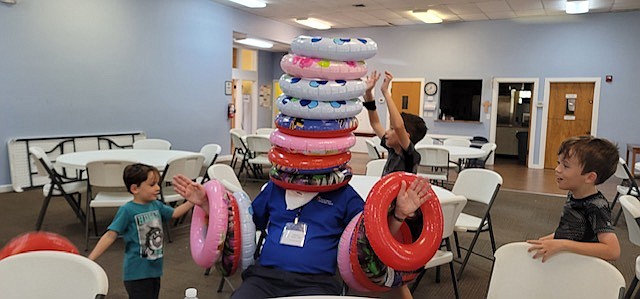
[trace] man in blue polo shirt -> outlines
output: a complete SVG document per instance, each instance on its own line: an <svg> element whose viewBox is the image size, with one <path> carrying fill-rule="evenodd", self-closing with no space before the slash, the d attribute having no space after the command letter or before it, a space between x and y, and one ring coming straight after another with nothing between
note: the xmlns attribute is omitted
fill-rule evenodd
<svg viewBox="0 0 640 299"><path fill-rule="evenodd" d="M338 245L340 237L350 220L364 209L364 201L350 185L329 192L317 193L302 192L283 189L270 181L252 203L254 221L257 229L267 229L268 233L262 248L261 255L255 266L251 266L242 273L243 283L231 296L232 299L251 299L306 295L339 295L342 285L335 279ZM396 201L395 210L389 214L389 228L393 234L397 232L405 218L410 217L427 200L426 195L429 185L425 178L417 178L409 187L403 182ZM179 194L195 203L206 204L204 187L182 176L176 176L173 181L174 187Z"/></svg>

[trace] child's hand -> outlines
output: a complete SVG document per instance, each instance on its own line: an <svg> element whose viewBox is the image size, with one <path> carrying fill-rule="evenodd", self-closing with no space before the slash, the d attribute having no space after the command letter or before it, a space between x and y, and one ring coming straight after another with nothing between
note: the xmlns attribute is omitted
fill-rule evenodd
<svg viewBox="0 0 640 299"><path fill-rule="evenodd" d="M190 202L201 207L207 203L207 200L204 187L202 185L192 181L184 175L177 175L173 177L172 183L174 190L183 197Z"/></svg>
<svg viewBox="0 0 640 299"><path fill-rule="evenodd" d="M390 91L389 87L393 78L393 75L390 73L386 71L385 70L385 74L381 88L381 90L383 93L384 94Z"/></svg>
<svg viewBox="0 0 640 299"><path fill-rule="evenodd" d="M406 181L402 181L400 191L396 199L396 207L394 212L396 216L405 218L413 216L416 210L425 202L429 199L430 194L428 192L431 186L427 179L422 177L418 177L407 187Z"/></svg>
<svg viewBox="0 0 640 299"><path fill-rule="evenodd" d="M365 81L367 87L366 91L371 92L379 78L380 78L381 74L377 73L377 71L373 71L370 75L366 76L364 81Z"/></svg>
<svg viewBox="0 0 640 299"><path fill-rule="evenodd" d="M527 244L528 243L533 245L528 249L528 252L536 251L533 257L535 259L542 258L542 263L549 259L552 255L564 250L564 246L563 245L565 240L553 239L541 239L536 240L527 240Z"/></svg>

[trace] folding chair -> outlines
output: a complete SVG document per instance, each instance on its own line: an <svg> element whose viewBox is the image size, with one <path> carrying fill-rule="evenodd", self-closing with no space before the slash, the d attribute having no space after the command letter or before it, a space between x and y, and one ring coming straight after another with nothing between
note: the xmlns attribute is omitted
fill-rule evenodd
<svg viewBox="0 0 640 299"><path fill-rule="evenodd" d="M207 171L208 174L211 179L215 179L219 181L228 191L232 192L241 191L243 190L241 184L232 168L228 165L224 164L216 164L209 167Z"/></svg>
<svg viewBox="0 0 640 299"><path fill-rule="evenodd" d="M622 211L624 212L625 219L627 226L629 240L635 245L640 246L640 201L636 197L629 195L622 195L619 199ZM640 275L640 255L636 259L635 268L635 275L625 294L624 298L630 298L638 283ZM636 298L640 295L636 294Z"/></svg>
<svg viewBox="0 0 640 299"><path fill-rule="evenodd" d="M640 196L640 194L637 183L634 177L631 173L624 159L619 158L619 160L616 171L614 174L615 177L620 179L623 181L616 188L617 192L610 206L611 211L612 211L621 195L631 195L637 198ZM621 207L617 214L613 223L614 227L616 225L623 211Z"/></svg>
<svg viewBox="0 0 640 299"><path fill-rule="evenodd" d="M372 176L381 177L384 170L384 166L386 165L387 159L375 159L377 160L372 160L368 162L367 162L366 166L365 175L368 176Z"/></svg>
<svg viewBox="0 0 640 299"><path fill-rule="evenodd" d="M502 177L495 171L484 169L475 168L464 170L460 172L452 189L452 193L466 197L468 202L475 202L485 207L481 215L477 216L461 213L456 222L454 230L454 237L456 244L458 258L462 258L460 249L464 249L467 251L458 274L458 280L461 278L464 270L472 253L493 261L492 258L473 252L473 249L481 232L489 232L492 254L496 249L495 241L490 213L491 208L496 197L503 182ZM461 247L458 236L458 232L469 232L474 234L473 238L468 248Z"/></svg>
<svg viewBox="0 0 640 299"><path fill-rule="evenodd" d="M96 263L81 255L59 251L33 251L10 256L0 261L0 292L3 298L93 298L99 299L105 298L108 292L109 284L107 275L102 267Z"/></svg>
<svg viewBox="0 0 640 299"><path fill-rule="evenodd" d="M150 149L167 150L171 149L171 144L169 141L162 139L142 139L135 141L133 144L133 149Z"/></svg>
<svg viewBox="0 0 640 299"><path fill-rule="evenodd" d="M371 139L366 139L365 142L367 149L367 153L370 160L381 159L382 159L382 155L381 154L378 150L376 146Z"/></svg>
<svg viewBox="0 0 640 299"><path fill-rule="evenodd" d="M486 163L487 161L491 156L494 152L498 146L494 143L485 143L479 148L484 151L485 151L486 155L484 157L475 159L467 159L466 163L465 164L465 168L485 168Z"/></svg>
<svg viewBox="0 0 640 299"><path fill-rule="evenodd" d="M489 299L517 298L521 299L556 298L576 298L587 299L620 298L625 289L625 279L618 269L606 261L595 257L582 255L566 251L558 253L543 263L538 259L532 259L533 253L528 251L530 245L524 242L505 244L495 252L495 262L493 266L487 297Z"/></svg>
<svg viewBox="0 0 640 299"><path fill-rule="evenodd" d="M205 157L201 154L192 154L170 159L167 163L162 173L159 184L160 186L160 199L163 203L168 204L175 205L175 203L184 199L181 195L175 192L171 187L171 183L175 175L181 174L192 180L196 180L200 173ZM172 243L170 232L167 225L167 233L168 241ZM181 220L177 220L175 224L176 225Z"/></svg>
<svg viewBox="0 0 640 299"><path fill-rule="evenodd" d="M454 226L467 201L467 199L462 196L456 196L439 200L442 208L444 225L442 239L447 250L438 250L434 256L423 268L410 288L411 293L413 293L422 279L428 269L435 267L437 272L436 277L436 282L440 282L440 266L448 263L450 268L451 278L454 290L455 297L459 299L459 295L455 273L453 265L453 255L451 247L450 238L453 233Z"/></svg>
<svg viewBox="0 0 640 299"><path fill-rule="evenodd" d="M88 203L86 206L87 221L85 223L85 251L88 250L89 230L89 218L93 218L94 234L97 239L98 233L95 210L97 208L116 208L125 204L133 199L133 195L126 190L123 179L123 173L126 166L137 163L136 161L116 160L105 160L103 161L94 161L87 164L88 187L87 192L87 197ZM89 217L89 209L91 209L91 214ZM99 187L99 190L93 190Z"/></svg>
<svg viewBox="0 0 640 299"><path fill-rule="evenodd" d="M45 197L42 204L36 224L35 229L40 231L49 204L52 197L63 197L83 224L86 220L86 216L81 207L81 199L82 193L86 192L87 182L73 178L70 178L58 173L42 148L38 147L29 147L29 151L37 168L38 174L49 177L50 182L44 185L42 190Z"/></svg>
<svg viewBox="0 0 640 299"><path fill-rule="evenodd" d="M241 160L241 165L238 171L237 175L240 176L242 172L246 168L247 172L251 170L251 167L247 160L251 158L247 145L244 140L247 135L243 130L234 128L230 130L230 134L232 142L234 148L232 158L231 167L235 169L238 158Z"/></svg>
<svg viewBox="0 0 640 299"><path fill-rule="evenodd" d="M431 183L444 187L448 180L450 166L449 162L450 156L448 150L439 146L429 145L421 145L416 147L416 151L420 154L421 158L418 170L418 175L428 178Z"/></svg>
<svg viewBox="0 0 640 299"><path fill-rule="evenodd" d="M203 183L209 180L210 178L207 172L208 168L215 163L216 160L221 151L221 146L217 144L206 144L201 148L200 152L205 158L200 172L200 176L202 176L202 180L199 182Z"/></svg>
<svg viewBox="0 0 640 299"><path fill-rule="evenodd" d="M257 179L263 176L263 166L271 167L271 163L268 158L268 154L271 148L271 143L269 137L265 135L246 135L246 142L247 148L249 152L250 157L247 161L251 167L252 172L255 178Z"/></svg>

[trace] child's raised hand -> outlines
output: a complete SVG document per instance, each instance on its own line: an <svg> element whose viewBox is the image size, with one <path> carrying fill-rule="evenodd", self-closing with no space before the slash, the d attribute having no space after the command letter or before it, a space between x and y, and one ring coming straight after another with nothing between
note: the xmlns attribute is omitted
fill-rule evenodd
<svg viewBox="0 0 640 299"><path fill-rule="evenodd" d="M407 187L406 181L402 181L400 190L396 200L396 215L402 217L411 217L420 206L428 200L431 195L428 191L432 188L427 178L418 177Z"/></svg>
<svg viewBox="0 0 640 299"><path fill-rule="evenodd" d="M381 92L382 91L384 95L384 93L389 92L390 89L389 89L393 76L392 74L386 71L385 70L384 76L385 74L381 88Z"/></svg>
<svg viewBox="0 0 640 299"><path fill-rule="evenodd" d="M364 81L365 81L367 87L367 91L371 91L374 87L381 75L377 71L373 71L370 75L366 76Z"/></svg>
<svg viewBox="0 0 640 299"><path fill-rule="evenodd" d="M179 194L187 200L195 205L202 206L206 205L207 200L204 187L200 184L194 182L185 176L180 174L175 176L172 180L172 184L175 192Z"/></svg>

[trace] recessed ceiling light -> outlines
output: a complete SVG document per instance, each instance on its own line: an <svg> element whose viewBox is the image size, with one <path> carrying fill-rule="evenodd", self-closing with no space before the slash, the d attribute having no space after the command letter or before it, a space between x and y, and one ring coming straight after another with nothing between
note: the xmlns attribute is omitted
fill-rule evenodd
<svg viewBox="0 0 640 299"><path fill-rule="evenodd" d="M242 5L246 7L253 8L262 8L266 7L266 3L262 1L256 0L229 0L229 1Z"/></svg>
<svg viewBox="0 0 640 299"><path fill-rule="evenodd" d="M589 1L587 0L577 0L573 1L567 0L566 3L566 13L569 14L578 14L585 13L589 11Z"/></svg>
<svg viewBox="0 0 640 299"><path fill-rule="evenodd" d="M442 23L443 20L432 10L426 10L428 11L420 10L415 10L411 12L413 13L413 15L422 21L422 22L432 24L438 23Z"/></svg>
<svg viewBox="0 0 640 299"><path fill-rule="evenodd" d="M305 26L320 30L324 30L332 28L331 27L331 25L327 23L317 19L313 18L299 18L295 19L296 22Z"/></svg>
<svg viewBox="0 0 640 299"><path fill-rule="evenodd" d="M273 43L268 41L258 39L250 38L246 38L244 39L236 39L235 42L246 45L255 47L268 49L273 47Z"/></svg>

